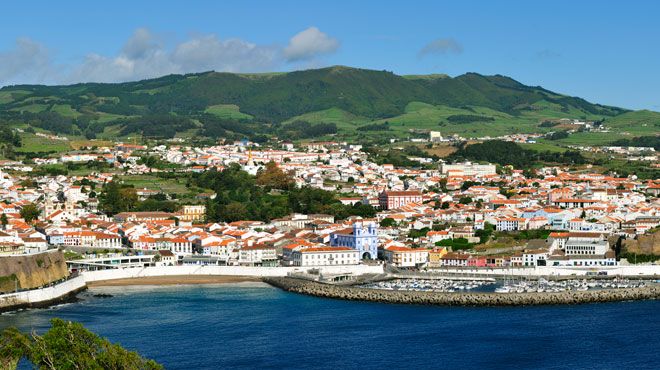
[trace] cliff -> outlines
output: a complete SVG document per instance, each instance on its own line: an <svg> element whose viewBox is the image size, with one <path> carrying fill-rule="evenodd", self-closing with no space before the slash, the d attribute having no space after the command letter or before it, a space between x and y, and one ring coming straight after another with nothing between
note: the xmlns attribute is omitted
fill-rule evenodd
<svg viewBox="0 0 660 370"><path fill-rule="evenodd" d="M68 271L62 251L55 251L44 253L21 256L16 256L0 257L0 293L13 292L16 287L23 289L28 289L40 287L52 282L68 276Z"/></svg>
<svg viewBox="0 0 660 370"><path fill-rule="evenodd" d="M641 235L635 240L625 240L623 244L624 249L629 253L635 253L653 255L660 255L660 232L656 232L654 233L645 235Z"/></svg>

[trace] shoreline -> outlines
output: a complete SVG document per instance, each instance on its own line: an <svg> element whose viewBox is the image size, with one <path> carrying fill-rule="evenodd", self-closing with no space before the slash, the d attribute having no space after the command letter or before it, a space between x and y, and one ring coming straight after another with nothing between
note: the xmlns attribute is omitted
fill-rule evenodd
<svg viewBox="0 0 660 370"><path fill-rule="evenodd" d="M262 282L262 278L251 276L217 275L171 275L167 276L150 276L130 278L103 280L87 282L89 288L105 286L126 286L149 285L157 285L161 286L174 285L191 285L214 284L226 284L244 282Z"/></svg>

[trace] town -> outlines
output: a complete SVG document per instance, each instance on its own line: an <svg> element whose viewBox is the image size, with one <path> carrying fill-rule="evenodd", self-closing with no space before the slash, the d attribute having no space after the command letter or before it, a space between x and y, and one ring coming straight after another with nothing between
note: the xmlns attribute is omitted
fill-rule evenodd
<svg viewBox="0 0 660 370"><path fill-rule="evenodd" d="M639 180L634 176L616 178L589 171L573 171L561 166L546 166L529 171L486 163L432 161L414 168L374 163L360 145L335 142L323 142L260 144L245 140L208 146L189 146L177 140L144 145L117 142L107 146L92 146L54 158L35 158L30 161L2 161L0 177L1 214L0 256L42 253L54 249L64 250L71 272L129 267L190 265L319 267L326 266L382 265L388 268L421 270L450 269L566 267L606 271L608 267L652 262L658 239L653 239L660 223L660 180ZM235 183L230 195L217 193L217 186L201 183L227 171L255 180L264 197L276 199L289 189L315 189L329 195L326 206L334 212L315 212L309 204L300 212L284 207L264 216L239 201L242 195L233 194L248 183ZM303 194L311 198L300 202L316 203L315 193ZM641 245L651 243L647 253L638 250ZM59 172L59 168L74 169L66 174Z"/></svg>

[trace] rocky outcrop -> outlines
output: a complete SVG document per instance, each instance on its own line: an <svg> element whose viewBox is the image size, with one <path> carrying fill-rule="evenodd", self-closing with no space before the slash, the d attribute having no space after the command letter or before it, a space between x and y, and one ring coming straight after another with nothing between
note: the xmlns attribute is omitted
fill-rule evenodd
<svg viewBox="0 0 660 370"><path fill-rule="evenodd" d="M68 276L68 271L63 253L59 250L50 252L20 256L16 256L0 257L0 293L13 292L16 288L23 289L30 289L40 287Z"/></svg>
<svg viewBox="0 0 660 370"><path fill-rule="evenodd" d="M408 304L458 306L510 306L543 305L574 304L654 299L660 298L660 286L655 285L639 288L608 290L578 291L551 293L510 293L506 294L494 293L449 293L406 291L394 291L360 288L352 286L340 286L287 277L270 277L262 279L267 283L286 291L326 298L361 301Z"/></svg>
<svg viewBox="0 0 660 370"><path fill-rule="evenodd" d="M660 232L650 234L637 236L637 239L624 240L623 244L624 250L630 253L635 253L653 255L660 255Z"/></svg>

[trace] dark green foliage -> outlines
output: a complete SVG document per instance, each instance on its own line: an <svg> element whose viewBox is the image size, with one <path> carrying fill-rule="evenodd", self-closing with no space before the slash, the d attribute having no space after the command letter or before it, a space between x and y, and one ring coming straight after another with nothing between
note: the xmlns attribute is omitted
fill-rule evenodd
<svg viewBox="0 0 660 370"><path fill-rule="evenodd" d="M631 264L648 263L653 262L660 261L660 255L646 254L641 254L626 252L620 253L620 258L625 259Z"/></svg>
<svg viewBox="0 0 660 370"><path fill-rule="evenodd" d="M38 218L40 214L40 210L39 209L35 204L31 203L25 205L21 208L20 213L21 217L28 223Z"/></svg>
<svg viewBox="0 0 660 370"><path fill-rule="evenodd" d="M30 175L35 177L48 175L49 176L56 176L63 175L67 176L68 172L67 168L61 165L43 165L35 168L30 174Z"/></svg>
<svg viewBox="0 0 660 370"><path fill-rule="evenodd" d="M304 121L294 121L294 122L280 126L276 134L281 138L289 140L305 139L310 138L315 138L327 135L336 134L337 130L336 124L332 123L320 123L314 124Z"/></svg>
<svg viewBox="0 0 660 370"><path fill-rule="evenodd" d="M555 132L545 135L545 138L551 140L559 140L563 139L568 138L569 134L567 131L559 131Z"/></svg>
<svg viewBox="0 0 660 370"><path fill-rule="evenodd" d="M484 161L493 162L504 166L511 165L517 168L528 168L537 162L544 162L570 164L583 164L587 162L585 158L577 151L555 152L541 152L524 149L515 143L497 140L492 140L477 144L461 146L458 151L452 154L450 158L456 160L460 160L467 159L475 161Z"/></svg>
<svg viewBox="0 0 660 370"><path fill-rule="evenodd" d="M356 129L359 131L390 131L389 122L386 121L382 123L375 123L362 126L361 126Z"/></svg>
<svg viewBox="0 0 660 370"><path fill-rule="evenodd" d="M383 227L391 227L396 226L397 222L393 219L388 217L380 221L380 226Z"/></svg>
<svg viewBox="0 0 660 370"><path fill-rule="evenodd" d="M197 175L193 180L195 184L213 189L218 196L207 204L207 218L212 221L222 221L229 222L243 220L256 220L269 221L275 218L279 218L294 212L306 214L320 213L331 214L338 218L345 218L350 216L373 217L376 212L374 208L368 205L358 204L351 206L342 204L332 192L310 187L295 188L289 185L285 186L279 194L271 194L270 186L258 184L255 177L242 170L239 165L233 164L220 172L213 170Z"/></svg>
<svg viewBox="0 0 660 370"><path fill-rule="evenodd" d="M495 230L495 226L494 225L487 222L484 223L484 227L483 229L479 229L475 231L475 236L479 237L480 239L480 244L486 243L488 241Z"/></svg>
<svg viewBox="0 0 660 370"><path fill-rule="evenodd" d="M119 135L127 135L133 133L137 133L144 136L162 138L171 138L178 132L185 131L195 127L191 119L183 117L166 114L155 114L153 115L147 115L139 117L114 121L107 124L109 125L120 124L122 128Z"/></svg>
<svg viewBox="0 0 660 370"><path fill-rule="evenodd" d="M24 334L12 327L3 330L0 340L0 367L7 369L15 368L20 359L27 359L35 368L44 369L59 369L63 370L74 369L163 369L161 365L152 360L142 358L138 353L126 350L118 344L114 344L84 328L81 324L57 319L51 319L51 328L42 335L34 334Z"/></svg>
<svg viewBox="0 0 660 370"><path fill-rule="evenodd" d="M114 181L104 184L102 191L99 195L99 209L111 216L120 212L133 211L138 203L138 198L134 188L122 185Z"/></svg>
<svg viewBox="0 0 660 370"><path fill-rule="evenodd" d="M408 234L408 238L410 238L414 240L427 235L427 233L431 230L427 227L425 227L421 229L411 229Z"/></svg>
<svg viewBox="0 0 660 370"><path fill-rule="evenodd" d="M475 115L470 115L463 114L459 115L452 115L447 117L447 121L454 124L464 124L476 122L487 122L494 121L494 117Z"/></svg>
<svg viewBox="0 0 660 370"><path fill-rule="evenodd" d="M453 251L463 250L467 250L473 248L475 244L471 243L470 244L466 238L457 238L453 239L446 239L436 242L435 245L438 246L451 247Z"/></svg>
<svg viewBox="0 0 660 370"><path fill-rule="evenodd" d="M0 143L10 144L11 145L15 147L20 147L21 145L21 140L20 135L8 127L2 127L0 130Z"/></svg>
<svg viewBox="0 0 660 370"><path fill-rule="evenodd" d="M631 139L620 139L613 142L609 145L615 146L632 147L651 147L656 150L660 150L660 136L647 136L635 137Z"/></svg>

